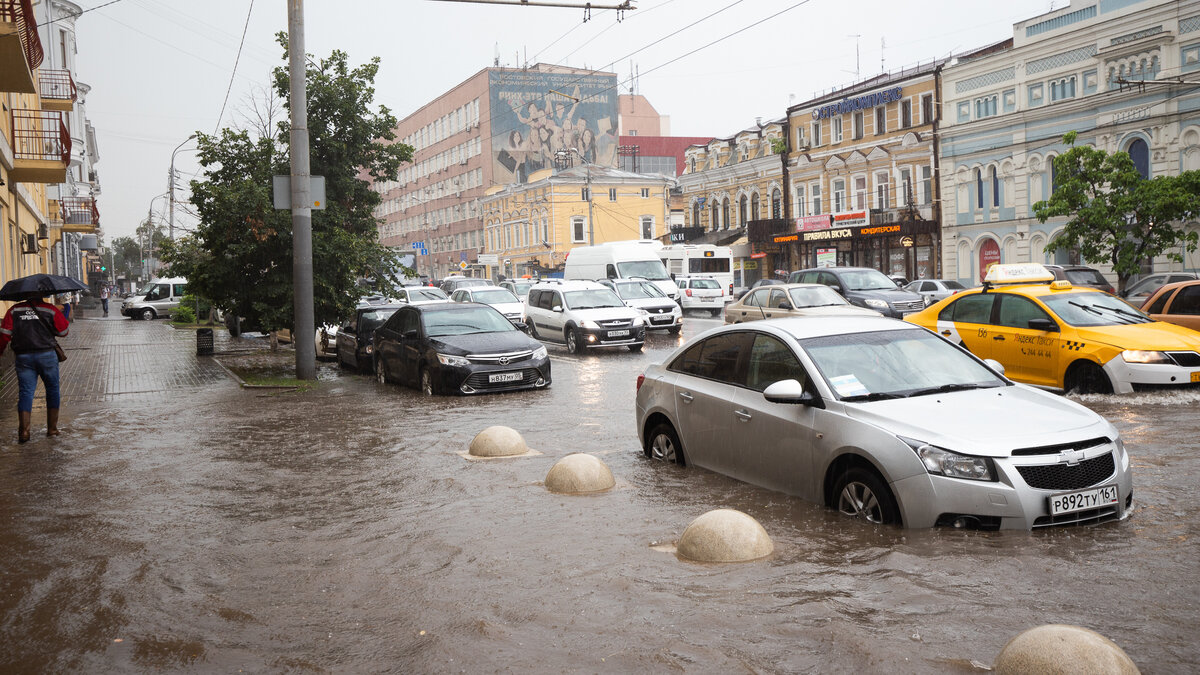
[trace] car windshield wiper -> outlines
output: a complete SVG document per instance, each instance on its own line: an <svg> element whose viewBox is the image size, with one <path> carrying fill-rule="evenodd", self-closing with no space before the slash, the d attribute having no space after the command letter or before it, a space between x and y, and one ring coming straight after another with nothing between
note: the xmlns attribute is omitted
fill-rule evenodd
<svg viewBox="0 0 1200 675"><path fill-rule="evenodd" d="M844 397L840 400L848 402L886 400L902 398L904 397L897 394L882 392L873 392L873 393Z"/></svg>
<svg viewBox="0 0 1200 675"><path fill-rule="evenodd" d="M983 385L976 383L952 383L915 390L906 395L910 397L939 393L944 393L984 388L991 388L996 385Z"/></svg>
<svg viewBox="0 0 1200 675"><path fill-rule="evenodd" d="M1153 320L1136 313L1116 307L1110 307L1101 305L1097 308L1110 311L1120 315L1129 317L1134 320L1134 323L1141 323L1152 322Z"/></svg>

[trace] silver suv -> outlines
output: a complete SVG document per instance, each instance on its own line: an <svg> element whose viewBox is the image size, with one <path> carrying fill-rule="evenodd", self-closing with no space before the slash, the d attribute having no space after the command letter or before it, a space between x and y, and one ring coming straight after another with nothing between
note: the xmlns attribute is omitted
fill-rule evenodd
<svg viewBox="0 0 1200 675"><path fill-rule="evenodd" d="M626 306L613 290L595 282L555 280L536 284L530 290L525 303L525 312L530 334L540 340L565 344L571 353L581 353L589 348L602 347L627 346L630 351L642 351L647 326L639 310Z"/></svg>

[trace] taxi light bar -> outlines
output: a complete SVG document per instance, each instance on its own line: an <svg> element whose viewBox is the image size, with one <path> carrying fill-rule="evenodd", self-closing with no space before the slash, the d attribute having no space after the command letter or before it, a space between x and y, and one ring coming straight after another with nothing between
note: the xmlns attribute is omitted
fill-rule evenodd
<svg viewBox="0 0 1200 675"><path fill-rule="evenodd" d="M1072 285L1070 281L1064 280L1057 280L1050 283L1050 288L1056 290L1064 290L1071 289Z"/></svg>
<svg viewBox="0 0 1200 675"><path fill-rule="evenodd" d="M1019 264L995 264L990 267L983 282L991 284L1008 284L1041 283L1053 281L1055 277L1051 272L1042 265L1034 263L1023 263Z"/></svg>

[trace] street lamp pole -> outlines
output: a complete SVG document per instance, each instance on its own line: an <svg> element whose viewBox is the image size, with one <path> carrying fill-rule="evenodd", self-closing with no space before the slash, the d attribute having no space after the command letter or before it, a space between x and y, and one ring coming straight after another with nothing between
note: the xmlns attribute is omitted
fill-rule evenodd
<svg viewBox="0 0 1200 675"><path fill-rule="evenodd" d="M594 246L594 218L593 195L591 187L591 168L592 164L581 154L578 148L572 147L558 151L563 153L566 149L576 154L585 165L586 171L586 185L585 189L587 194L588 208L588 228L589 246Z"/></svg>
<svg viewBox="0 0 1200 675"><path fill-rule="evenodd" d="M172 151L169 173L169 185L170 202L168 218L169 224L169 239L173 241L175 199L174 184L175 175L174 168L175 157L179 150L188 142L196 138L197 134L192 133Z"/></svg>

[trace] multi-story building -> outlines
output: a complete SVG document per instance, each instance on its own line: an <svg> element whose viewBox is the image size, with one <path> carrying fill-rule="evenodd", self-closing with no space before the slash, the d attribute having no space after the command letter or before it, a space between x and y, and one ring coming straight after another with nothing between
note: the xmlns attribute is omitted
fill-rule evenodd
<svg viewBox="0 0 1200 675"><path fill-rule="evenodd" d="M374 184L383 201L378 210L381 243L407 251L426 251L414 260L419 272L438 277L459 271L461 263L476 265L484 247L484 220L478 201L489 186L527 183L531 177L565 155L604 167L616 166L618 130L617 80L615 74L542 64L527 68L485 68L403 119L396 128L398 138L415 149L412 163L403 167L398 181Z"/></svg>
<svg viewBox="0 0 1200 675"><path fill-rule="evenodd" d="M531 174L528 182L491 187L479 203L485 226L485 235L482 241L486 253L495 256L495 264L480 270L483 276L545 275L563 271L567 254L572 248L615 241L659 238L666 234L671 190L674 181L662 175L633 174L597 165L578 165L564 170L546 169Z"/></svg>
<svg viewBox="0 0 1200 675"><path fill-rule="evenodd" d="M772 268L762 266L758 258L753 257L746 237L748 224L773 219L783 220L785 204L783 164L780 154L785 135L783 119L745 129L730 137L714 139L690 146L685 153L685 168L678 181L684 207L684 224L671 233L672 243L705 243L731 246L733 250L735 285L748 285L761 278L771 276Z"/></svg>
<svg viewBox="0 0 1200 675"><path fill-rule="evenodd" d="M789 150L782 177L789 199L785 220L772 220L750 230L750 242L772 269L791 270L821 265L848 265L869 267L907 278L933 278L939 276L940 218L936 194L939 73L943 62L937 61L876 76L788 108L786 127Z"/></svg>
<svg viewBox="0 0 1200 675"><path fill-rule="evenodd" d="M1061 142L1065 132L1078 131L1077 142L1111 152L1126 151L1146 178L1200 168L1200 0L1072 0L1068 6L1015 24L1012 39L961 57L943 70L942 181L945 277L978 284L989 265L999 262L1077 262L1072 251L1045 252L1046 244L1060 231L1067 218L1055 218L1041 224L1033 214L1033 205L1049 196L1053 188L1052 158L1068 149ZM1165 258L1146 262L1146 271L1180 269ZM1200 254L1185 255L1184 270L1200 270ZM1184 226L1194 229L1200 227L1195 221Z"/></svg>
<svg viewBox="0 0 1200 675"><path fill-rule="evenodd" d="M0 122L0 283L29 274L53 271L55 260L52 251L62 241L60 231L51 227L54 213L62 213L62 204L56 201L52 207L48 199L48 187L64 183L72 155L72 136L63 112L73 110L75 88L70 73L47 62L43 40L37 27L48 20L56 9L39 2L36 13L32 0L0 0L0 95L5 113ZM62 251L64 256L74 256L74 262L80 262L77 248ZM86 270L79 269L79 278L86 279Z"/></svg>

